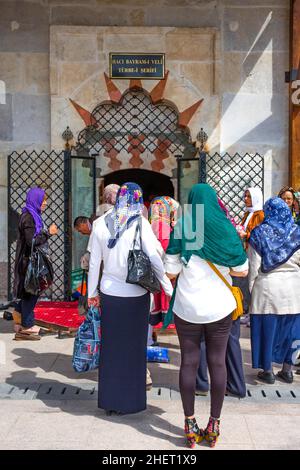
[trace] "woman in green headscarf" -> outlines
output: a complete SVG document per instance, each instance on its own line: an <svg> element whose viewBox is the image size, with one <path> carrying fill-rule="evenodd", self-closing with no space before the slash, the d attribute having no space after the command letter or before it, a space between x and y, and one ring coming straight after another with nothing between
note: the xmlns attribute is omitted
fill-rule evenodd
<svg viewBox="0 0 300 470"><path fill-rule="evenodd" d="M229 289L208 263L212 263L231 285L231 275L245 277L248 271L248 261L240 239L235 229L218 204L216 192L207 184L196 184L191 190L188 200L188 206L171 235L164 266L171 279L178 276L176 290L173 295L171 306L173 312L181 350L181 364L179 382L185 417L185 432L189 446L194 447L195 443L206 439L213 447L219 435L220 416L226 388L226 375L225 354L232 321L231 313L236 307L235 298ZM207 361L211 379L211 413L206 430L200 430L194 416L195 385L200 353L200 340L204 333L206 343Z"/></svg>

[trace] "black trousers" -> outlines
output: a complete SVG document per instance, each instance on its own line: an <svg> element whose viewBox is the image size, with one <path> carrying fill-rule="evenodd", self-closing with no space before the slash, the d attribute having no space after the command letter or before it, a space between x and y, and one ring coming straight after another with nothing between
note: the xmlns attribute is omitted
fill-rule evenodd
<svg viewBox="0 0 300 470"><path fill-rule="evenodd" d="M23 293L22 296L21 300L20 300L15 308L15 310L21 314L21 323L24 328L30 328L35 325L34 324L34 309L39 297L28 293Z"/></svg>
<svg viewBox="0 0 300 470"><path fill-rule="evenodd" d="M223 404L226 387L227 375L225 360L226 350L232 321L231 314L220 320L212 323L204 324L196 324L185 321L176 315L174 317L181 350L181 362L179 378L179 385L185 416L190 416L194 415L195 390L196 384L196 376L199 365L200 357L200 349L201 339L204 334L206 345L207 362L211 379L211 416L215 418L219 418Z"/></svg>

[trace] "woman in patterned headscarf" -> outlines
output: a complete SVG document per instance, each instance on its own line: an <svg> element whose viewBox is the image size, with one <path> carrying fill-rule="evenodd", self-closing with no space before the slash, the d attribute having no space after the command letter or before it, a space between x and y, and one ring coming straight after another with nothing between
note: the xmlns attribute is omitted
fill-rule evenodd
<svg viewBox="0 0 300 470"><path fill-rule="evenodd" d="M149 220L152 229L156 237L160 243L165 253L169 243L170 234L172 229L171 210L171 205L165 196L154 197L151 203L149 210ZM154 294L153 306L150 317L150 325L155 326L164 320L164 316L167 312L169 308L169 298L163 290L159 293Z"/></svg>
<svg viewBox="0 0 300 470"><path fill-rule="evenodd" d="M251 293L251 303L250 307L251 329L252 359L253 368L262 368L257 377L262 381L271 384L275 382L275 378L272 368L272 361L283 365L282 370L276 374L278 378L288 383L293 383L292 365L294 355L299 347L300 337L300 298L299 294L300 276L300 227L294 223L291 211L282 199L277 196L268 200L264 207L265 217L264 222L253 230L249 241L250 245L248 252L250 267L249 281Z"/></svg>
<svg viewBox="0 0 300 470"><path fill-rule="evenodd" d="M101 349L99 371L100 382L98 406L106 410L108 414L115 412L124 414L138 412L146 409L146 353L148 322L150 306L150 296L148 291L139 285L126 283L128 268L128 255L133 245L137 224L141 225L141 235L142 249L148 256L159 281L167 294L172 294L172 286L166 275L162 260L157 250L158 243L149 223L142 215L143 205L143 198L141 189L137 184L128 182L122 185L118 192L114 209L99 220L93 231L89 269L88 284L88 304L99 306L100 300L98 292L99 269L103 260L103 272L100 285L101 307Z"/></svg>
<svg viewBox="0 0 300 470"><path fill-rule="evenodd" d="M13 313L14 323L15 321L14 329L16 333L15 340L40 340L39 332L40 328L34 324L34 308L38 300L38 296L26 292L24 287L25 279L33 242L35 247L45 246L50 236L56 234L58 229L54 223L50 225L49 230L45 230L42 218L42 211L46 209L47 201L45 191L41 188L36 187L29 190L26 197L26 202L21 215L18 228L18 238L16 252L14 286L14 297L20 299Z"/></svg>

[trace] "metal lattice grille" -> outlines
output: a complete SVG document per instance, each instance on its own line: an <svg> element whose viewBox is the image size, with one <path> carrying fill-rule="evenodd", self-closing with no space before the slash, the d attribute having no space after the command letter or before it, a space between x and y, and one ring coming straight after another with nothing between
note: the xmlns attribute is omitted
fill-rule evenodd
<svg viewBox="0 0 300 470"><path fill-rule="evenodd" d="M99 104L92 113L92 119L93 125L87 127L81 131L78 137L77 149L78 153L91 154L95 153L105 157L113 157L120 156L123 162L130 153L133 157L138 154L141 159L167 157L166 153L171 156L179 153L186 157L195 155L195 151L188 128L183 128L178 125L178 112L172 104L163 101L157 104L153 103L148 93L144 90L128 90L123 96L121 102L117 104L106 102Z"/></svg>
<svg viewBox="0 0 300 470"><path fill-rule="evenodd" d="M242 156L238 154L232 156L227 153L223 155L217 153L206 156L206 181L215 188L219 196L229 210L232 216L239 222L244 211L244 205L243 194L246 188L255 186L260 188L263 192L264 164L264 160L262 156L258 154L246 154Z"/></svg>
<svg viewBox="0 0 300 470"><path fill-rule="evenodd" d="M59 227L58 235L51 237L49 244L49 251L52 261L55 275L53 284L51 289L45 293L45 296L54 300L63 299L65 296L65 263L67 264L65 249L66 237L67 235L64 229L65 223L65 215L64 211L65 203L64 158L64 152L58 153L54 151L48 153L44 151L38 153L34 151L30 153L24 152L20 153L14 152L8 157L9 173L9 180L8 185L9 191L8 198L9 220L8 242L9 256L9 295L10 299L12 295L16 248L17 228L16 224L22 208L24 206L27 192L30 188L39 186L46 190L48 198L48 204L43 216L44 225L47 227L54 221ZM13 224L9 221L14 220Z"/></svg>

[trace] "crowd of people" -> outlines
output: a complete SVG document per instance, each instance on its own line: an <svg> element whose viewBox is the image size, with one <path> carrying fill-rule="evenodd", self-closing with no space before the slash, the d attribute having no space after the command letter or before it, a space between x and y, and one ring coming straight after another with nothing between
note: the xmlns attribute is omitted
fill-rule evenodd
<svg viewBox="0 0 300 470"><path fill-rule="evenodd" d="M186 210L182 210L175 200L167 196L153 197L146 211L141 188L132 181L119 185L110 185L105 188L104 197L105 206L97 219L81 216L74 221L74 228L81 233L90 236L86 255L82 259L83 267L88 270L88 306L101 307L101 343L98 406L110 414L136 413L145 410L147 375L146 350L152 339L152 327L161 322L166 326L174 321L177 331L181 354L179 385L184 413L184 431L188 446L192 447L204 440L212 447L216 444L220 431L220 420L224 397L228 392L242 399L246 393L242 354L239 341L241 320L251 327L252 367L259 369L258 380L272 385L276 379L289 383L293 381L293 367L300 342L300 299L298 293L300 278L300 227L299 206L294 189L287 186L263 205L263 195L258 187L248 187L244 193L245 213L240 221L234 220L214 189L209 184L196 184L191 189ZM15 296L20 300L14 313L16 340L37 340L41 338L40 329L34 325L34 307L39 297L27 293L23 286L33 241L46 248L49 238L58 232L54 223L46 230L43 225L41 214L46 204L45 192L40 187L29 190L19 225L15 271ZM153 294L140 285L126 282L128 273L128 255L137 239L140 248L150 260L151 267L161 287L161 291ZM199 428L194 412L195 394L207 394L209 387L211 400L210 416L206 428ZM243 317L232 320L232 314L237 305L232 286L240 288L243 294ZM275 377L272 363L281 364L282 368Z"/></svg>

